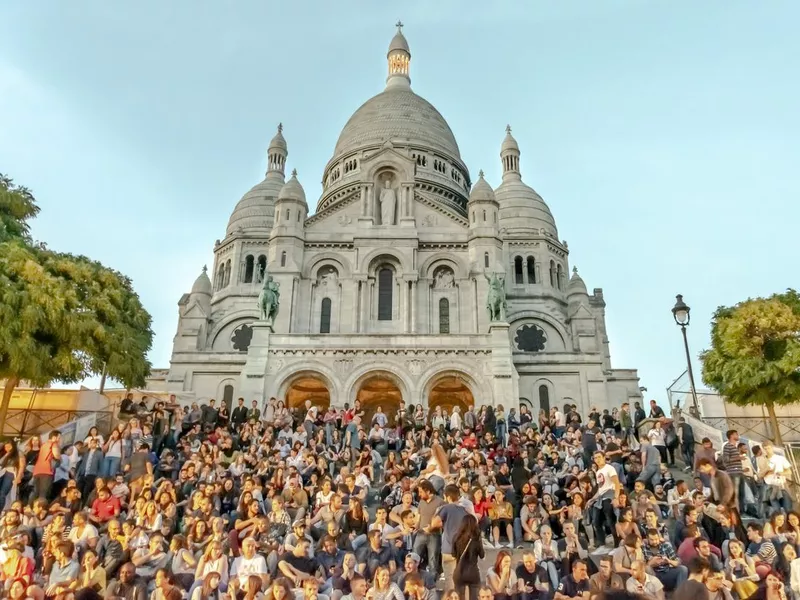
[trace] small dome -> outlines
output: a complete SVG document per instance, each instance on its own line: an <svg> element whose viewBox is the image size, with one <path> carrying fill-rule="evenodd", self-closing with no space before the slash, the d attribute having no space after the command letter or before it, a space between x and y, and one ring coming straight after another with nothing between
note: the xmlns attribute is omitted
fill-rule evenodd
<svg viewBox="0 0 800 600"><path fill-rule="evenodd" d="M212 295L213 289L210 279L207 273L207 267L204 266L201 273L197 278L192 287L191 294L200 294L210 296Z"/></svg>
<svg viewBox="0 0 800 600"><path fill-rule="evenodd" d="M501 230L505 229L510 233L523 232L527 233L540 234L542 229L554 237L558 238L555 220L549 208L537 192L517 178L505 180L495 191L496 198L500 206L499 215L499 226Z"/></svg>
<svg viewBox="0 0 800 600"><path fill-rule="evenodd" d="M407 41L401 29L402 25L400 25L397 32L391 41L388 49L387 56L395 51L404 51L410 55L410 49Z"/></svg>
<svg viewBox="0 0 800 600"><path fill-rule="evenodd" d="M287 142L282 134L283 126L281 122L278 126L277 133L272 139L269 145L269 150L280 149L286 151L287 149Z"/></svg>
<svg viewBox="0 0 800 600"><path fill-rule="evenodd" d="M496 202L495 194L490 185L485 181L483 171L480 171L478 180L475 183L470 193L469 202L478 202L483 201Z"/></svg>
<svg viewBox="0 0 800 600"><path fill-rule="evenodd" d="M580 295L588 295L588 291L585 283L578 273L577 268L573 267L573 273L569 281L567 288L567 296Z"/></svg>
<svg viewBox="0 0 800 600"><path fill-rule="evenodd" d="M520 151L518 144L512 134L510 125L507 125L506 130L506 135L502 143L501 148L501 155L508 151L516 151L518 154Z"/></svg>
<svg viewBox="0 0 800 600"><path fill-rule="evenodd" d="M304 190L297 178L297 171L293 170L291 179L283 185L278 195L278 201L289 200L300 202L304 204L306 203L306 198Z"/></svg>
<svg viewBox="0 0 800 600"><path fill-rule="evenodd" d="M237 204L232 213L226 231L226 235L231 235L239 230L263 230L268 232L272 228L274 217L274 203L283 185L283 176L275 172L271 172L266 178L248 191Z"/></svg>

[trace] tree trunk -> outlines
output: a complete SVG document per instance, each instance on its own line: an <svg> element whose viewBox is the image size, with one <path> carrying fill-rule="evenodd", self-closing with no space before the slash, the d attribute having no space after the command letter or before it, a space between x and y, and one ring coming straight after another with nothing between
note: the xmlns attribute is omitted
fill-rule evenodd
<svg viewBox="0 0 800 600"><path fill-rule="evenodd" d="M107 377L107 372L105 366L104 367L102 373L99 389L99 395L103 395Z"/></svg>
<svg viewBox="0 0 800 600"><path fill-rule="evenodd" d="M19 383L20 379L12 376L6 379L3 391L2 402L0 402L0 435L4 432L10 400L14 390Z"/></svg>
<svg viewBox="0 0 800 600"><path fill-rule="evenodd" d="M775 444L779 446L783 446L782 438L773 402L767 402L766 407L769 415L771 427L772 428Z"/></svg>

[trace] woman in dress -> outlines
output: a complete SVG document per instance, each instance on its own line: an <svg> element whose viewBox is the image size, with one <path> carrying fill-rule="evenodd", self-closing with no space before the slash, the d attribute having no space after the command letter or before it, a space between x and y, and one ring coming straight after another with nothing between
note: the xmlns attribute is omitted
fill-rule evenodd
<svg viewBox="0 0 800 600"><path fill-rule="evenodd" d="M479 560L484 559L485 553L478 521L470 515L466 515L463 519L458 531L455 536L453 543L453 554L456 558L456 563L453 575L453 582L460 598L467 600L477 600L479 587L482 580L479 565Z"/></svg>

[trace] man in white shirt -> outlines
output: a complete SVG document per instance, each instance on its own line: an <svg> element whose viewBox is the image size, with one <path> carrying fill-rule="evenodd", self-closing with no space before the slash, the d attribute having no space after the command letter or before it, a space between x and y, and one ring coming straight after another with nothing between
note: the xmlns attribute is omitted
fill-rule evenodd
<svg viewBox="0 0 800 600"><path fill-rule="evenodd" d="M603 452L598 450L593 454L593 459L597 467L596 478L598 486L597 492L587 503L587 508L591 508L594 512L594 527L597 545L603 545L609 532L614 538L614 547L619 545L615 526L616 520L613 504L620 494L621 486L616 469L611 465L607 463Z"/></svg>
<svg viewBox="0 0 800 600"><path fill-rule="evenodd" d="M776 453L773 444L769 441L764 441L763 447L767 460L768 470L763 475L764 483L768 486L765 495L765 501L775 510L780 509L787 511L791 509L791 501L786 490L786 483L787 477L791 472L791 465L785 457Z"/></svg>
<svg viewBox="0 0 800 600"><path fill-rule="evenodd" d="M258 575L262 580L262 589L267 586L269 577L266 561L264 557L256 552L257 546L255 539L248 537L242 542L241 547L242 554L233 561L231 568L229 584L232 589L232 596L236 597L237 591L248 592L248 580L251 575Z"/></svg>

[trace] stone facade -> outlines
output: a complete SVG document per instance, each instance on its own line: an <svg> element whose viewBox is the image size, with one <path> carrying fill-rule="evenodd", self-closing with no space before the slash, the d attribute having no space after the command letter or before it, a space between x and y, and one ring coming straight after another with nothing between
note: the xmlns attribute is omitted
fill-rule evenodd
<svg viewBox="0 0 800 600"><path fill-rule="evenodd" d="M582 409L610 407L641 397L636 370L612 370L605 321L605 303L601 288L590 294L576 270L569 278L568 244L559 240L555 220L542 198L521 180L519 147L509 127L501 146L503 182L494 190L480 174L474 186L450 127L434 107L411 90L409 46L400 30L390 44L386 89L360 107L345 126L323 174L323 191L312 216L296 174L285 180L288 147L281 126L269 146L267 176L241 199L231 216L224 239L215 242L213 278L204 271L179 303L180 318L166 386L184 397L230 399L302 398L298 391L327 393L335 405L362 400L366 382L384 381L374 397L378 403L439 404L490 403L518 407L520 399L535 409L571 401ZM260 322L256 300L266 273L280 285L280 309L274 323ZM508 322L490 322L486 304L490 274L504 277Z"/></svg>

